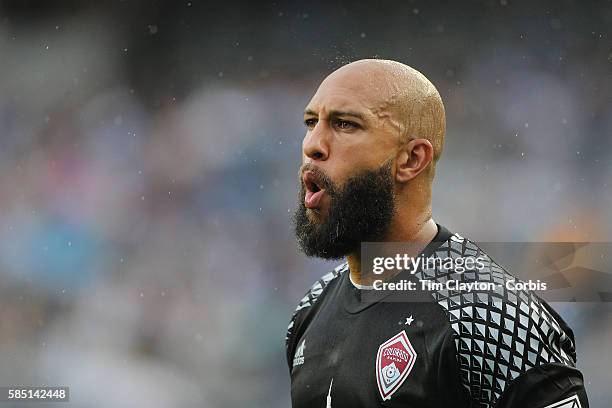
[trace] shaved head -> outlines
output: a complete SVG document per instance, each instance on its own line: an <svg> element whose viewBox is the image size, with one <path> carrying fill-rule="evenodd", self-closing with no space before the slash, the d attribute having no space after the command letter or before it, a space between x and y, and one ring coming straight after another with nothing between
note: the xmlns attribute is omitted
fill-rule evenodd
<svg viewBox="0 0 612 408"><path fill-rule="evenodd" d="M431 82L417 70L396 61L368 59L353 62L338 69L324 79L304 110L304 122L306 130L302 145L302 166L300 170L300 202L295 215L296 237L306 255L334 258L357 253L361 242L384 240L398 241L432 233L437 227L431 219L431 192L436 162L441 155L445 132L445 112L439 93Z"/></svg>
<svg viewBox="0 0 612 408"><path fill-rule="evenodd" d="M396 61L373 59L363 59L345 65L330 74L321 84L319 89L329 86L345 86L363 95L368 99L372 112L380 118L386 119L397 131L401 143L415 138L422 138L430 141L434 149L434 163L442 153L445 133L445 112L441 97L433 84L421 73L412 67Z"/></svg>

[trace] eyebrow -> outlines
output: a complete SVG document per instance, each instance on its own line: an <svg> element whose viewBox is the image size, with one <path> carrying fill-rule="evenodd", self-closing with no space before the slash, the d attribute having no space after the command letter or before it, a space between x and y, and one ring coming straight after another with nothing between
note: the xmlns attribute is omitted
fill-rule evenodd
<svg viewBox="0 0 612 408"><path fill-rule="evenodd" d="M357 118L363 121L367 121L366 120L365 116L361 113L353 111L349 111L331 110L329 113L329 117L332 118L344 117L348 116ZM306 115L318 116L318 114L314 111L310 109L306 109L303 114Z"/></svg>

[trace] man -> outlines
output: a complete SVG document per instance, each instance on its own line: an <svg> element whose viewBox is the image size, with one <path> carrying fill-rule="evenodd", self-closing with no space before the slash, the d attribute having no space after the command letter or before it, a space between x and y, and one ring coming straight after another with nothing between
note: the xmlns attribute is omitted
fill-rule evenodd
<svg viewBox="0 0 612 408"><path fill-rule="evenodd" d="M433 222L431 211L431 187L445 135L445 111L438 91L420 72L398 62L379 60L360 60L341 67L323 81L303 113L307 131L303 143L303 163L300 173L301 197L295 215L295 232L304 254L329 259L346 258L346 262L315 283L298 305L289 326L286 341L287 358L291 374L291 392L293 407L484 407L583 408L588 406L581 373L575 367L575 346L572 332L549 306L529 291L506 289L502 284L513 278L470 241ZM379 278L362 263L361 242L400 242L420 248L416 253L434 259L478 256L483 264L476 272L461 274L438 266L417 268L409 275L416 279L442 283L452 278L465 282L483 280L501 285L499 290L474 289L470 291L418 290L408 293L409 302L387 301L386 295L374 296L372 301L362 302L362 294L371 293ZM385 283L399 281L406 271L384 279Z"/></svg>

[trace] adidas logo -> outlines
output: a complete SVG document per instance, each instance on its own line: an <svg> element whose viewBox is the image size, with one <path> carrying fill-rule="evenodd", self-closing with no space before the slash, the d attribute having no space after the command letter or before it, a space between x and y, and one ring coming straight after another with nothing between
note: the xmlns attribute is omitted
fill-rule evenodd
<svg viewBox="0 0 612 408"><path fill-rule="evenodd" d="M293 360L293 367L300 365L304 363L304 362L305 340L305 338L300 345L296 350Z"/></svg>

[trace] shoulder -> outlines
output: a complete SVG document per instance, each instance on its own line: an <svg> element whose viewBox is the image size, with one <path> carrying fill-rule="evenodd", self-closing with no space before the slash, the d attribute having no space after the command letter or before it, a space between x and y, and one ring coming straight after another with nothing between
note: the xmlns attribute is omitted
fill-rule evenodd
<svg viewBox="0 0 612 408"><path fill-rule="evenodd" d="M454 270L433 267L421 271L419 278L441 282L452 280L463 283L477 282L488 282L497 289L437 290L431 293L447 315L455 342L458 363L461 371L463 386L468 389L473 401L484 407L492 407L511 381L532 368L549 363L556 363L574 367L576 359L573 334L560 317L542 300L528 290L509 290L506 281L517 280L493 260L473 242L455 234L434 251L433 257L481 257L483 267L459 273Z"/></svg>
<svg viewBox="0 0 612 408"><path fill-rule="evenodd" d="M306 309L310 308L315 304L329 284L348 270L348 265L346 262L336 267L330 272L323 276L312 285L305 295L299 302L293 314L287 330L286 338L285 339L286 347L288 347L291 338L298 323L299 317L305 313Z"/></svg>

